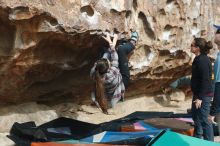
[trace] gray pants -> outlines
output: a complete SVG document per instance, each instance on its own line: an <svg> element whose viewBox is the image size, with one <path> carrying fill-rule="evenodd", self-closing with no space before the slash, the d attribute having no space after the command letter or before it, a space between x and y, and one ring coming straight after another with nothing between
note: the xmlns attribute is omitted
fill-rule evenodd
<svg viewBox="0 0 220 146"><path fill-rule="evenodd" d="M201 138L203 137L205 140L214 141L214 134L212 125L208 120L208 116L210 112L210 105L212 97L202 97L202 103L201 108L197 109L196 108L195 103L192 102L192 116L194 123L194 137ZM193 98L193 102L195 99L196 98Z"/></svg>

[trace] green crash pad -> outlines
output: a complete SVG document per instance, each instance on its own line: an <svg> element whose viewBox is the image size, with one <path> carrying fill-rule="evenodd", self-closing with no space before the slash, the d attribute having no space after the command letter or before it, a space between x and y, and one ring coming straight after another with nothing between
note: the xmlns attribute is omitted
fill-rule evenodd
<svg viewBox="0 0 220 146"><path fill-rule="evenodd" d="M212 142L201 139L200 139L193 137L184 135L174 132L170 131L166 131L164 130L150 141L147 145L148 146L220 146L220 143Z"/></svg>

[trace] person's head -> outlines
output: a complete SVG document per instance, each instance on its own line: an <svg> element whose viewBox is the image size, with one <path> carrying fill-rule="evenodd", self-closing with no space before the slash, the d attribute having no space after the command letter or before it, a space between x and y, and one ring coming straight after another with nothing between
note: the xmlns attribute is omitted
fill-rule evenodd
<svg viewBox="0 0 220 146"><path fill-rule="evenodd" d="M96 86L95 84L96 92L96 98L101 108L104 113L107 113L107 101L105 95L105 90L103 81L102 76L106 73L107 73L108 70L110 66L109 63L108 59L103 58L101 59L96 62L95 75L95 80Z"/></svg>
<svg viewBox="0 0 220 146"><path fill-rule="evenodd" d="M216 34L215 32L215 37L214 41L217 45L219 50L220 48L220 29L217 29Z"/></svg>
<svg viewBox="0 0 220 146"><path fill-rule="evenodd" d="M210 41L207 42L204 38L195 38L192 43L191 46L191 52L195 54L197 56L200 54L208 54L213 47L212 42Z"/></svg>
<svg viewBox="0 0 220 146"><path fill-rule="evenodd" d="M110 66L108 59L104 58L99 59L96 63L96 67L95 70L99 72L100 75L102 75L106 73Z"/></svg>

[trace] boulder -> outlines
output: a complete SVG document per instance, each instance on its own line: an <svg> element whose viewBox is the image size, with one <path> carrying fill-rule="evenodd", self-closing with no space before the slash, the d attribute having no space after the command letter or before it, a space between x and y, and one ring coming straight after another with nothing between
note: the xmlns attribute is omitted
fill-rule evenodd
<svg viewBox="0 0 220 146"><path fill-rule="evenodd" d="M130 59L131 81L129 88L126 92L126 97L139 94L152 93L159 91L161 86L166 86L176 79L186 74L190 74L190 61L193 57L190 52L190 46L193 36L204 37L210 40L213 38L214 32L212 25L220 11L213 11L219 8L215 4L219 0L205 0L201 1L193 0L122 0L118 1L114 0L110 0L106 1L102 0L37 0L32 1L28 0L1 0L0 3L0 91L0 100L3 104L7 102L14 103L21 103L27 101L45 101L65 99L67 98L71 99L77 104L82 102L88 100L92 89L93 83L89 76L90 69L98 58L99 48L107 43L101 37L102 33L107 30L111 32L116 29L121 37L129 38L129 28L136 29L139 34L140 38L133 54ZM211 56L214 56L214 49Z"/></svg>

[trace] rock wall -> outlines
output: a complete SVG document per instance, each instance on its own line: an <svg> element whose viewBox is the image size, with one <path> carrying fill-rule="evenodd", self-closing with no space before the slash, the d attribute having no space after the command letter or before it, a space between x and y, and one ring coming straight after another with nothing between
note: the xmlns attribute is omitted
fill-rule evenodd
<svg viewBox="0 0 220 146"><path fill-rule="evenodd" d="M70 97L78 103L90 96L90 92L92 88L92 81L89 77L89 72L95 60L97 60L99 48L107 43L100 37L103 31L108 30L112 31L115 29L123 36L127 37L130 28L136 29L140 35L140 39L133 55L130 60L130 66L132 78L132 82L127 91L126 96L132 96L145 93L152 93L160 90L160 86L165 86L177 78L190 73L190 61L192 58L190 51L190 44L194 36L201 36L211 40L214 32L212 25L216 18L215 4L218 0L211 1L207 0L119 0L37 0L33 1L27 0L0 0L0 98L1 102L22 102L30 100L40 101L57 100L64 99Z"/></svg>
<svg viewBox="0 0 220 146"><path fill-rule="evenodd" d="M220 25L220 1L216 0L214 0L213 3L214 19L214 24Z"/></svg>

